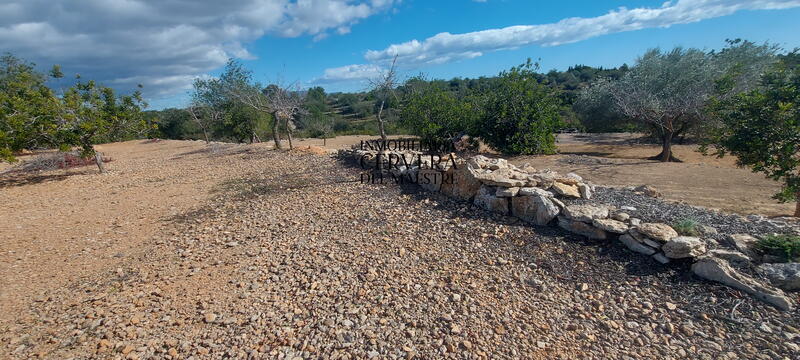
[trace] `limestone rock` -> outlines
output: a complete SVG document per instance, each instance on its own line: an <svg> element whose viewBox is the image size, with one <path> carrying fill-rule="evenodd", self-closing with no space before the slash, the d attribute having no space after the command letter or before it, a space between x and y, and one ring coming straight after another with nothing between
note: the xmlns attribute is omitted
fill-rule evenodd
<svg viewBox="0 0 800 360"><path fill-rule="evenodd" d="M757 267L757 271L765 276L773 285L785 290L796 290L800 289L800 263L774 263L770 264L763 264Z"/></svg>
<svg viewBox="0 0 800 360"><path fill-rule="evenodd" d="M656 249L660 249L661 243L652 239L645 235L639 232L637 228L631 227L628 232L634 239Z"/></svg>
<svg viewBox="0 0 800 360"><path fill-rule="evenodd" d="M655 188L649 185L642 185L635 188L634 191L637 192L643 193L647 196L655 198L660 197L661 195Z"/></svg>
<svg viewBox="0 0 800 360"><path fill-rule="evenodd" d="M564 210L564 214L567 218L578 221L589 223L596 219L604 219L608 217L609 210L606 206L586 205L568 205Z"/></svg>
<svg viewBox="0 0 800 360"><path fill-rule="evenodd" d="M758 259L759 255L756 250L756 244L758 241L758 239L754 237L747 234L734 234L727 237L729 242L738 250L748 256L752 259Z"/></svg>
<svg viewBox="0 0 800 360"><path fill-rule="evenodd" d="M752 260L746 255L740 252L731 250L721 249L713 249L708 252L709 255L728 261L731 265L736 266L747 266Z"/></svg>
<svg viewBox="0 0 800 360"><path fill-rule="evenodd" d="M479 172L476 176L478 180L487 185L493 186L510 187L522 187L526 185L526 180L517 179L517 177L521 177L520 174L509 168L501 168L497 170L489 172Z"/></svg>
<svg viewBox="0 0 800 360"><path fill-rule="evenodd" d="M592 198L592 190L590 186L586 184L582 183L578 184L578 189L580 194L583 199L587 199L588 200Z"/></svg>
<svg viewBox="0 0 800 360"><path fill-rule="evenodd" d="M638 241L628 234L624 234L619 237L620 242L621 242L632 251L646 255L652 255L656 253L656 250Z"/></svg>
<svg viewBox="0 0 800 360"><path fill-rule="evenodd" d="M554 197L549 199L558 207L558 208L562 210L566 208L566 205L560 200Z"/></svg>
<svg viewBox="0 0 800 360"><path fill-rule="evenodd" d="M580 235L584 236L591 239L603 240L607 239L608 235L605 231L594 227L591 225L584 222L571 220L565 217L559 216L558 219L558 225L562 228L570 232Z"/></svg>
<svg viewBox="0 0 800 360"><path fill-rule="evenodd" d="M630 219L630 215L624 212L620 212L615 214L612 216L613 219L624 222L629 220Z"/></svg>
<svg viewBox="0 0 800 360"><path fill-rule="evenodd" d="M419 170L417 177L417 184L423 188L428 191L435 192L439 191L443 182L443 172L436 169L424 168Z"/></svg>
<svg viewBox="0 0 800 360"><path fill-rule="evenodd" d="M481 187L480 181L476 178L475 167L468 162L463 162L463 161L448 169L446 174L452 181L443 183L441 187L441 192L446 195L452 197L462 200L468 200L472 199Z"/></svg>
<svg viewBox="0 0 800 360"><path fill-rule="evenodd" d="M665 255L667 254L660 252L658 253L653 255L652 258L662 264L666 264L670 262L670 258Z"/></svg>
<svg viewBox="0 0 800 360"><path fill-rule="evenodd" d="M791 310L794 304L781 290L772 288L764 285L751 278L740 273L735 270L723 260L710 256L706 256L698 260L691 268L695 275L708 280L715 281L750 294L760 300L770 304L782 310Z"/></svg>
<svg viewBox="0 0 800 360"><path fill-rule="evenodd" d="M546 225L556 217L560 210L549 198L542 196L518 196L512 198L512 215L525 221L540 225Z"/></svg>
<svg viewBox="0 0 800 360"><path fill-rule="evenodd" d="M551 197L551 198L555 196L553 193L543 189L536 187L523 187L519 189L518 195L523 196L540 196Z"/></svg>
<svg viewBox="0 0 800 360"><path fill-rule="evenodd" d="M673 228L668 225L660 223L642 223L636 228L639 232L655 240L662 242L667 242L673 238L678 236L678 234Z"/></svg>
<svg viewBox="0 0 800 360"><path fill-rule="evenodd" d="M554 192L558 194L566 197L577 198L581 197L579 190L577 186L573 185L564 184L559 182L554 182L551 188Z"/></svg>
<svg viewBox="0 0 800 360"><path fill-rule="evenodd" d="M662 250L667 257L674 259L678 259L692 257L698 257L706 253L707 250L705 244L698 237L678 236L668 241L662 246Z"/></svg>
<svg viewBox="0 0 800 360"><path fill-rule="evenodd" d="M517 195L520 189L519 187L512 187L508 188L502 187L498 187L495 196L500 197L513 197Z"/></svg>
<svg viewBox="0 0 800 360"><path fill-rule="evenodd" d="M474 199L474 204L477 206L487 210L504 214L508 213L508 198L499 198L495 196L496 191L495 188L487 186L482 186L479 190Z"/></svg>
<svg viewBox="0 0 800 360"><path fill-rule="evenodd" d="M619 234L623 234L628 231L629 228L628 225L623 222L611 219L593 219L593 225L598 228L606 231Z"/></svg>

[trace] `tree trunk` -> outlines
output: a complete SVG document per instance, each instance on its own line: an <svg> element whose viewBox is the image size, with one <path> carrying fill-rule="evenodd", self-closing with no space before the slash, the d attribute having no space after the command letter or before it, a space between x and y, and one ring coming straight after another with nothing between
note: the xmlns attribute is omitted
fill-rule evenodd
<svg viewBox="0 0 800 360"><path fill-rule="evenodd" d="M658 160L662 162L683 162L675 157L671 150L672 140L674 132L670 132L665 130L662 136L662 152L655 156L648 158L651 160Z"/></svg>
<svg viewBox="0 0 800 360"><path fill-rule="evenodd" d="M381 103L378 114L377 113L378 125L381 138L384 143L387 141L387 137L385 132L384 123L382 117L382 112L385 104L385 100L382 100Z"/></svg>
<svg viewBox="0 0 800 360"><path fill-rule="evenodd" d="M796 217L800 217L800 192L799 192L795 194L796 202L796 206L794 216Z"/></svg>
<svg viewBox="0 0 800 360"><path fill-rule="evenodd" d="M106 172L103 161L102 153L98 151L95 151L95 161L97 166L98 166L100 173L104 173Z"/></svg>
<svg viewBox="0 0 800 360"><path fill-rule="evenodd" d="M279 119L276 113L273 113L273 115L272 134L275 146L276 149L280 149L282 148L280 136L278 130L279 123Z"/></svg>
<svg viewBox="0 0 800 360"><path fill-rule="evenodd" d="M292 150L293 148L293 133L294 127L293 123L289 122L292 121L292 117L287 117L284 122L284 127L285 125L288 140L289 144L289 149Z"/></svg>
<svg viewBox="0 0 800 360"><path fill-rule="evenodd" d="M202 128L206 144L209 144L210 143L207 131L205 128Z"/></svg>

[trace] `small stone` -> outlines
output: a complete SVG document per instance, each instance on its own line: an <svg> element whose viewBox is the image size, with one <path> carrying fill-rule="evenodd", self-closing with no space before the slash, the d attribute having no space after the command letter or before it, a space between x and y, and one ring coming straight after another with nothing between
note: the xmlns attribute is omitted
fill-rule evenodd
<svg viewBox="0 0 800 360"><path fill-rule="evenodd" d="M216 321L217 319L217 315L209 312L204 315L204 321L207 323L212 323Z"/></svg>
<svg viewBox="0 0 800 360"><path fill-rule="evenodd" d="M583 283L579 285L579 291L584 292L588 290L589 289L589 285L587 283Z"/></svg>
<svg viewBox="0 0 800 360"><path fill-rule="evenodd" d="M665 305L668 310L673 311L677 309L677 306L674 304L670 302L666 302Z"/></svg>
<svg viewBox="0 0 800 360"><path fill-rule="evenodd" d="M630 219L630 215L624 212L620 212L613 215L612 218L618 221L620 221L624 222L629 220Z"/></svg>
<svg viewBox="0 0 800 360"><path fill-rule="evenodd" d="M665 253L658 253L652 256L652 257L657 261L662 264L666 264L670 262L670 259L663 254Z"/></svg>
<svg viewBox="0 0 800 360"><path fill-rule="evenodd" d="M624 234L619 237L620 242L621 242L632 251L646 255L652 255L656 253L656 250L638 241L629 234Z"/></svg>

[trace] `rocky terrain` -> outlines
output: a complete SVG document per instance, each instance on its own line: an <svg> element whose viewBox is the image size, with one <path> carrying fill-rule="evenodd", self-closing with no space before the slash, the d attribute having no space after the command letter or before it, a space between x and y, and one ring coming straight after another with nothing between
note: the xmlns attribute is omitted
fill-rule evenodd
<svg viewBox="0 0 800 360"><path fill-rule="evenodd" d="M2 315L3 358L218 359L224 358L331 359L459 358L720 359L790 359L800 357L800 311L780 311L737 290L696 279L688 270L689 262L675 261L665 265L635 254L618 241L592 240L553 227L537 226L435 193L420 191L419 187L359 183L359 173L327 156L250 148L245 152L224 156L226 168L209 165L220 156L199 151L187 160L212 167L180 165L182 179L219 174L219 182L198 187L213 194L195 201L194 207L166 214L163 227L137 242L137 250L63 282L51 281L46 291L20 299L16 311ZM149 166L176 166L168 161L148 161ZM57 272L58 264L41 265Z"/></svg>

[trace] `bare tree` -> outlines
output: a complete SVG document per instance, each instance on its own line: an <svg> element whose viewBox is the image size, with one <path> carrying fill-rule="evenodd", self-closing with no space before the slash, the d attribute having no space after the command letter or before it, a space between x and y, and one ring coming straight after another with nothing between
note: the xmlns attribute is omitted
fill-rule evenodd
<svg viewBox="0 0 800 360"><path fill-rule="evenodd" d="M396 70L397 54L393 60L390 68L375 79L370 80L371 90L374 91L379 105L377 116L379 132L381 137L384 142L387 140L385 129L385 121L383 117L383 112L387 102L389 101L390 97L396 97L394 90L397 85L397 75Z"/></svg>
<svg viewBox="0 0 800 360"><path fill-rule="evenodd" d="M206 144L210 143L209 132L212 125L221 121L225 112L212 106L200 104L194 100L187 108L186 110L190 115L195 123L201 128Z"/></svg>
<svg viewBox="0 0 800 360"><path fill-rule="evenodd" d="M282 145L279 128L283 124L289 137L290 148L293 148L291 133L294 128L293 117L303 112L303 97L298 83L288 86L272 84L263 88L259 83L252 81L252 73L245 69L237 62L230 60L225 71L218 81L219 86L225 95L260 112L271 114L273 121L271 130L276 149L281 149ZM257 139L255 131L252 136Z"/></svg>
<svg viewBox="0 0 800 360"><path fill-rule="evenodd" d="M278 124L282 123L286 132L289 143L289 148L293 150L293 133L296 128L295 118L300 115L306 114L306 110L303 108L304 100L303 93L299 90L299 86L296 82L293 86L285 86L273 84L264 89L263 93L271 109L274 120L273 127L273 135L277 140ZM276 142L276 147L280 148L279 142Z"/></svg>

